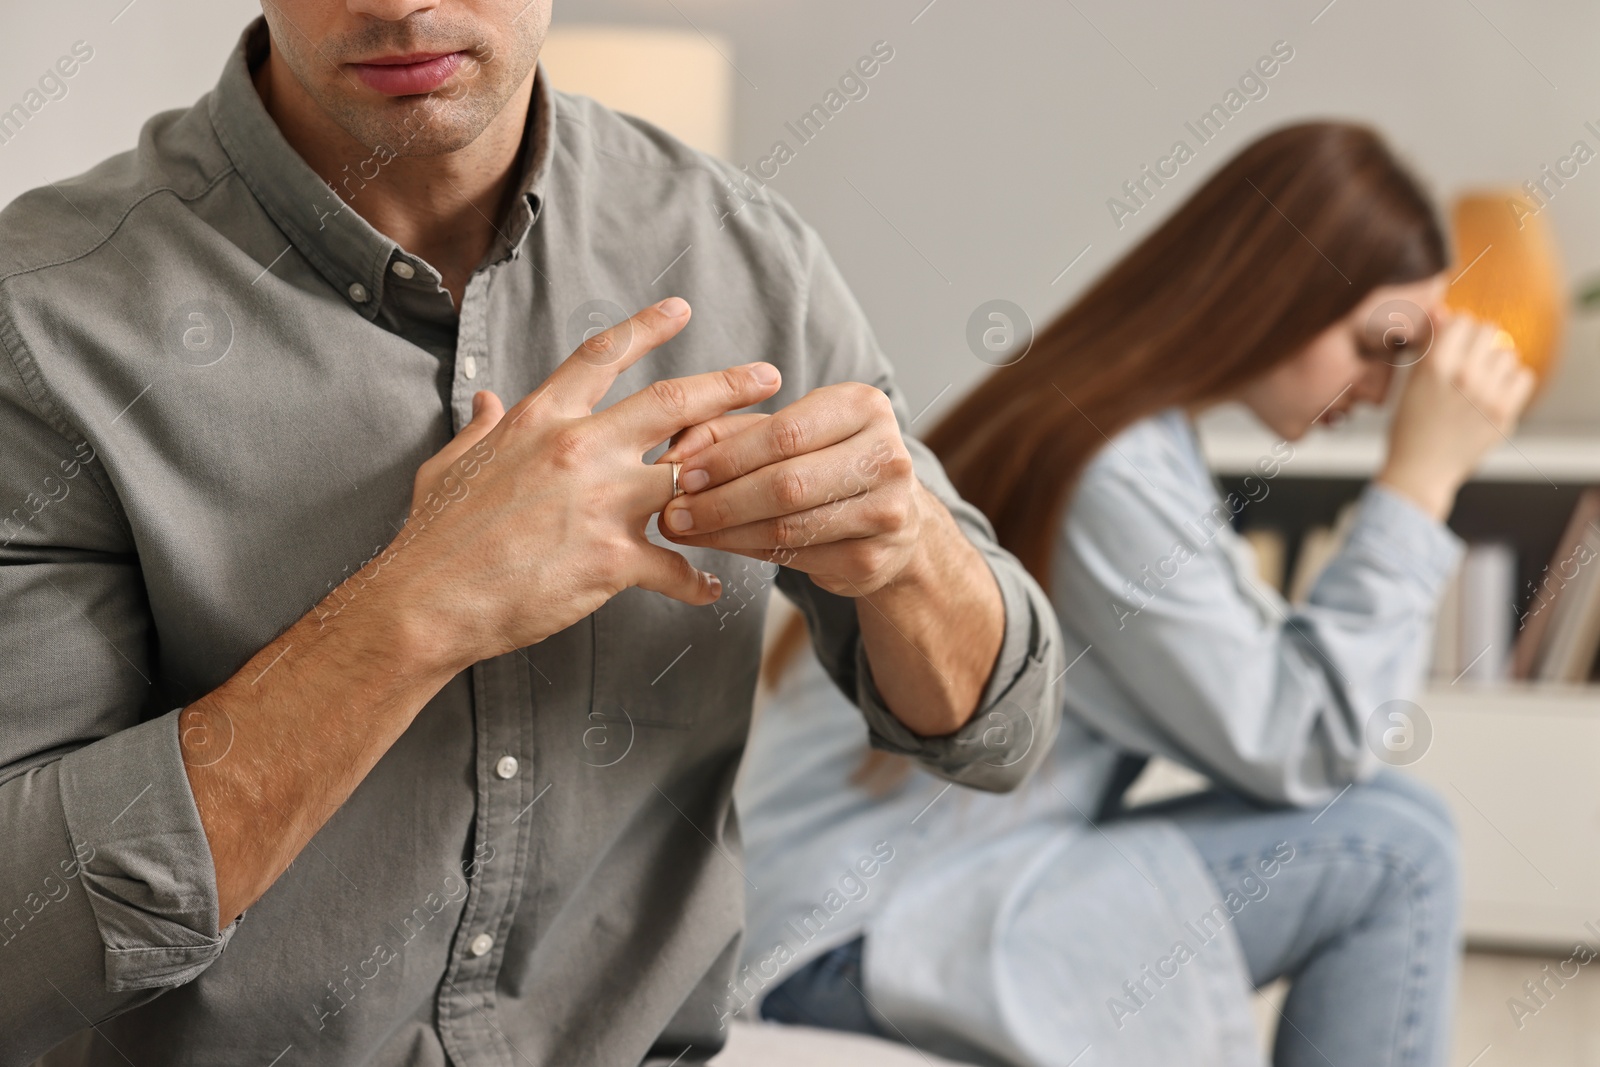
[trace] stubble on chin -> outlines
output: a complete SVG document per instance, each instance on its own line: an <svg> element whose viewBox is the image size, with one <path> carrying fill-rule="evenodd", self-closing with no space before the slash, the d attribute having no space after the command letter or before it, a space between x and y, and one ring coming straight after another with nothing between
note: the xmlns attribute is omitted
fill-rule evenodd
<svg viewBox="0 0 1600 1067"><path fill-rule="evenodd" d="M327 117L356 142L393 158L437 156L461 150L480 137L515 94L534 66L545 34L527 31L500 49L464 27L450 28L434 26L425 34L412 33L401 37L381 26L352 38L328 41L308 54L309 42L294 36L274 39L274 45L306 92ZM370 91L340 65L341 57L368 57L385 54L437 51L455 47L469 54L450 81L434 92L407 97L384 97Z"/></svg>

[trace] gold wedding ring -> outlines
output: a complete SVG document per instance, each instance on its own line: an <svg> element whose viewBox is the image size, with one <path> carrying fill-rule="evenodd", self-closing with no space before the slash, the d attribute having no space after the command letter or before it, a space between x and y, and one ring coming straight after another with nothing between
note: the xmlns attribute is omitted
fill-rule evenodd
<svg viewBox="0 0 1600 1067"><path fill-rule="evenodd" d="M683 493L682 489L679 482L679 477L681 466L681 462L671 462L672 476L672 496L675 498Z"/></svg>

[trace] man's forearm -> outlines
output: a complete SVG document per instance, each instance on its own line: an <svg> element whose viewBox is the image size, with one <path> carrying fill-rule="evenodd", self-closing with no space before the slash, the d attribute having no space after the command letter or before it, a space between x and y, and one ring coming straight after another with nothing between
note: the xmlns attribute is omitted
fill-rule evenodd
<svg viewBox="0 0 1600 1067"><path fill-rule="evenodd" d="M959 730L973 715L994 668L1004 636L1004 606L998 584L980 552L965 537L942 502L918 484L923 527L917 553L899 577L876 592L856 599L862 638L877 688L887 706L909 729L922 736L943 736Z"/></svg>
<svg viewBox="0 0 1600 1067"><path fill-rule="evenodd" d="M188 778L212 855L219 901L219 931L255 902L279 876L457 669L423 656L424 636L410 632L403 615L384 594L386 579L371 563L346 584L368 579L371 584L342 604L331 597L321 605L261 650L222 686L186 707L179 717L180 740Z"/></svg>

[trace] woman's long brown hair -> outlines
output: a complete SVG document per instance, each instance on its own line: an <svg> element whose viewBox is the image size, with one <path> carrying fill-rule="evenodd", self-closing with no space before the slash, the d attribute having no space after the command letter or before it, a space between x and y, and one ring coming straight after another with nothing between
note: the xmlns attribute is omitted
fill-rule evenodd
<svg viewBox="0 0 1600 1067"><path fill-rule="evenodd" d="M1015 555L1046 590L1050 590L1051 548L1078 474L1093 455L1124 428L1163 409L1222 399L1300 351L1307 342L1348 313L1376 287L1424 279L1445 269L1448 251L1438 218L1426 194L1373 130L1351 123L1309 122L1278 129L1247 146L1044 328L1023 358L990 374L923 438L940 460L957 491L990 518L1000 544ZM763 677L773 685L806 638L804 621L796 616L769 651ZM873 749L854 777L858 783L886 787L901 777L899 758Z"/></svg>

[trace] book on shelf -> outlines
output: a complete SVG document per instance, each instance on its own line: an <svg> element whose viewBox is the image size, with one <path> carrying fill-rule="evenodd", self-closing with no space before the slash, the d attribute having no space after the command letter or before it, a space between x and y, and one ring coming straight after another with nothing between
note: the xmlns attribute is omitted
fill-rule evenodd
<svg viewBox="0 0 1600 1067"><path fill-rule="evenodd" d="M1501 682L1510 677L1515 641L1515 588L1518 560L1514 546L1500 542L1469 543L1460 565L1442 593L1434 618L1431 676L1435 681L1486 683Z"/></svg>
<svg viewBox="0 0 1600 1067"><path fill-rule="evenodd" d="M1528 592L1513 662L1513 677L1549 682L1582 683L1590 678L1600 646L1600 489L1590 488L1582 492L1549 564L1544 567Z"/></svg>
<svg viewBox="0 0 1600 1067"><path fill-rule="evenodd" d="M1514 547L1506 542L1471 543L1466 550L1458 576L1459 588L1456 604L1457 672L1451 679L1487 683L1505 681L1511 653L1516 589L1517 558Z"/></svg>
<svg viewBox="0 0 1600 1067"><path fill-rule="evenodd" d="M1246 530L1242 536L1254 552L1258 579L1264 585L1281 593L1284 585L1287 546L1283 533L1275 528L1264 527Z"/></svg>
<svg viewBox="0 0 1600 1067"><path fill-rule="evenodd" d="M1302 537L1292 577L1286 596L1291 603L1300 603L1306 600L1320 575L1327 565L1343 546L1356 517L1357 507L1356 502L1350 502L1340 509L1332 526L1314 526L1307 530Z"/></svg>

